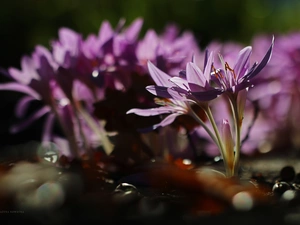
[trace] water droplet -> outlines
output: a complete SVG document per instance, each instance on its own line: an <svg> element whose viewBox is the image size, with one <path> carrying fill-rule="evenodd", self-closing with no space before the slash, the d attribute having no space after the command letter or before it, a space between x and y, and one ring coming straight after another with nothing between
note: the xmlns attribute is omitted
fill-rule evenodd
<svg viewBox="0 0 300 225"><path fill-rule="evenodd" d="M49 142L51 143L43 144L42 144L38 147L37 154L40 158L46 162L55 163L58 161L59 157L59 152L57 146L53 143Z"/></svg>
<svg viewBox="0 0 300 225"><path fill-rule="evenodd" d="M130 184L126 183L122 183L118 185L112 194L113 194L112 197L113 202L114 202L120 205L124 205L132 203L139 199L141 196L136 187Z"/></svg>
<svg viewBox="0 0 300 225"><path fill-rule="evenodd" d="M222 157L221 156L218 156L214 157L213 161L214 159L214 162L218 162L222 161Z"/></svg>
<svg viewBox="0 0 300 225"><path fill-rule="evenodd" d="M115 189L115 191L119 191L128 192L137 191L137 189L134 185L127 183L122 183L118 185Z"/></svg>

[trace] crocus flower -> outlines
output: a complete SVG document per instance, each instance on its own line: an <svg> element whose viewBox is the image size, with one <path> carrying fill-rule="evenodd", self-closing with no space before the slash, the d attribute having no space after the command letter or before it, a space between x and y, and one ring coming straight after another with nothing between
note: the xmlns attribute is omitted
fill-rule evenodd
<svg viewBox="0 0 300 225"><path fill-rule="evenodd" d="M181 76L173 77L163 72L150 62L148 62L149 73L157 85L157 86L152 85L146 87L148 91L155 95L166 98L174 98L174 94L172 97L170 94L170 90L179 94L176 95L177 100L196 101L207 101L211 100L215 98L222 93L222 90L214 88L210 85L211 69L213 58L213 54L211 53L204 67L204 73L194 62L189 62L186 67L186 71L181 72Z"/></svg>
<svg viewBox="0 0 300 225"><path fill-rule="evenodd" d="M27 56L24 56L21 61L21 70L14 68L8 68L8 74L11 78L15 80L14 82L5 83L0 85L0 90L7 90L21 92L27 95L22 98L16 105L16 115L19 117L23 117L26 113L29 105L32 101L36 100L40 101L40 100L44 101L45 105L38 110L23 123L18 126L14 126L13 132L17 132L25 128L37 119L50 112L52 106L56 103L60 104L60 103L65 97L60 89L57 85L54 80L54 71L57 66L52 59L51 54L47 49L41 46L37 46L31 57Z"/></svg>
<svg viewBox="0 0 300 225"><path fill-rule="evenodd" d="M299 144L299 140L298 139L300 131L299 126L299 104L300 100L299 89L299 83L300 69L299 64L300 34L298 31L280 35L276 38L276 45L274 49L272 58L264 70L264 76L255 77L255 85L250 94L249 92L249 98L254 101L257 101L261 113L267 118L271 118L272 120L268 126L276 125L273 130L272 134L275 138L270 143L272 149L276 149L280 148L287 149L298 148ZM262 53L260 50L266 46L269 35L265 34L264 35L256 36L252 41L257 50L253 52L255 58L261 57Z"/></svg>
<svg viewBox="0 0 300 225"><path fill-rule="evenodd" d="M220 130L220 132L225 151L224 152L224 161L226 162L227 166L229 169L229 171L233 171L234 163L234 144L233 137L232 137L230 125L227 119L223 119L222 122Z"/></svg>
<svg viewBox="0 0 300 225"><path fill-rule="evenodd" d="M85 74L93 75L91 77L96 85L106 88L110 88L118 90L127 90L131 85L131 75L135 70L137 64L137 60L135 50L138 42L138 38L143 22L142 18L137 18L130 26L125 28L124 25L125 21L121 19L116 29L112 28L109 22L105 21L102 24L99 30L98 36L90 34L82 46L82 51L86 59L81 62L82 68Z"/></svg>
<svg viewBox="0 0 300 225"><path fill-rule="evenodd" d="M126 114L134 113L141 116L153 116L165 114L170 114L164 118L161 122L150 127L151 128L141 129L144 131L154 130L158 128L159 127L163 127L168 125L172 123L176 118L177 117L184 114L188 114L190 109L188 106L188 103L170 98L171 99L156 99L156 103L163 106L160 107L147 109L140 109L134 108L129 110ZM175 98L176 92L173 93ZM170 94L172 97L172 93L170 90Z"/></svg>
<svg viewBox="0 0 300 225"><path fill-rule="evenodd" d="M136 54L141 71L141 73L148 73L147 62L150 61L159 68L172 76L177 76L180 70L184 69L187 62L191 59L193 55L200 56L200 50L197 43L196 39L193 34L193 33L189 31L185 31L181 34L179 33L179 29L176 25L173 24L166 26L166 27L162 34L157 34L153 29L149 29L146 33L143 39L139 41L136 50Z"/></svg>
<svg viewBox="0 0 300 225"><path fill-rule="evenodd" d="M235 93L250 86L251 86L251 79L253 78L266 66L270 59L272 54L274 43L274 37L271 44L271 45L266 53L260 63L256 62L250 67L250 56L252 52L252 47L250 46L246 47L240 51L234 66L232 69L229 64L223 60L223 56L219 55L222 66L222 69L214 69L214 76L216 77L216 81L218 82L220 87L226 92Z"/></svg>

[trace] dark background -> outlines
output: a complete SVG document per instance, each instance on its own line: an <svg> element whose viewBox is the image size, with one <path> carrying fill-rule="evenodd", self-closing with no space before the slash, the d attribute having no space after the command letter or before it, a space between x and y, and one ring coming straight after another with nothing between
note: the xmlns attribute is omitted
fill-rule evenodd
<svg viewBox="0 0 300 225"><path fill-rule="evenodd" d="M247 44L254 35L261 33L284 33L295 30L300 29L300 1L295 0L170 0L12 0L1 2L0 9L0 67L6 69L11 66L19 68L22 55L31 54L35 45L39 44L49 47L49 42L57 37L58 29L63 26L68 27L84 35L91 33L97 33L102 21L107 19L114 27L121 18L125 18L128 24L137 17L144 17L144 23L142 34L149 28L153 28L158 32L162 31L166 24L171 22L175 23L183 30L191 30L199 41L199 45L204 46L212 40L229 41L235 41ZM0 94L1 103L0 108L1 113L0 122L0 145L3 146L23 143L29 140L40 140L42 122L35 122L29 129L14 135L8 132L9 127L16 119L13 112L15 103L23 94L3 91ZM0 76L0 82L9 81L4 76Z"/></svg>

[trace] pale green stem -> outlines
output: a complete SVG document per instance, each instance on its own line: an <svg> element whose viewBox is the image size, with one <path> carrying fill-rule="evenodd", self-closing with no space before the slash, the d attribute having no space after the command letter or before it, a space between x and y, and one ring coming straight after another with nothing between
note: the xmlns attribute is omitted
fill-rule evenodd
<svg viewBox="0 0 300 225"><path fill-rule="evenodd" d="M210 107L207 106L204 110L213 128L216 135L217 140L219 144L218 145L219 148L222 156L225 168L226 174L227 177L231 177L233 175L233 171L232 170L228 165L225 149L225 148L222 141L220 134L215 121L212 114Z"/></svg>
<svg viewBox="0 0 300 225"><path fill-rule="evenodd" d="M93 156L92 158L92 152L91 154L90 149L88 145L86 137L83 131L81 122L78 114L80 113L79 110L82 107L79 104L79 102L75 102L71 104L74 111L76 122L77 120L80 135L83 141L83 143L84 147L87 152L89 156L89 160L92 160Z"/></svg>
<svg viewBox="0 0 300 225"><path fill-rule="evenodd" d="M239 117L239 113L238 111L236 98L229 98L230 106L231 104L231 109L233 113L233 117L235 128L235 145L234 164L234 175L237 175L239 164L240 155L241 141L241 133L240 135L241 129L241 122Z"/></svg>
<svg viewBox="0 0 300 225"><path fill-rule="evenodd" d="M76 140L74 134L69 131L69 128L66 128L63 122L62 123L62 118L60 117L58 111L57 113L56 107L53 103L51 106L51 107L55 115L55 116L58 120L64 133L65 134L67 139L70 146L70 150L73 154L75 158L79 159L80 158L79 153L78 144L77 146Z"/></svg>
<svg viewBox="0 0 300 225"><path fill-rule="evenodd" d="M206 125L204 121L197 115L191 107L189 107L190 111L189 109L189 115L190 115L202 126L212 139L218 146L219 148L219 144L218 141L216 137L212 132Z"/></svg>
<svg viewBox="0 0 300 225"><path fill-rule="evenodd" d="M99 129L99 126L96 125L97 122L83 109L80 107L78 107L78 110L85 120L89 126L99 137L102 143L104 149L107 155L108 155L112 152L113 148L113 145L108 138L104 130L103 129Z"/></svg>

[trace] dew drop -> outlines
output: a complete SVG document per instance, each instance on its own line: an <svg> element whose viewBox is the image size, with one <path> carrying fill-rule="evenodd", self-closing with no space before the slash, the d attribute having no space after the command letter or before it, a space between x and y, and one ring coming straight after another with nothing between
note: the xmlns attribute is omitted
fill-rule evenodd
<svg viewBox="0 0 300 225"><path fill-rule="evenodd" d="M38 147L37 153L38 157L45 161L46 162L53 163L53 164L57 162L59 158L59 152L57 146L53 143L47 143L46 145L44 144L43 146L43 144Z"/></svg>

